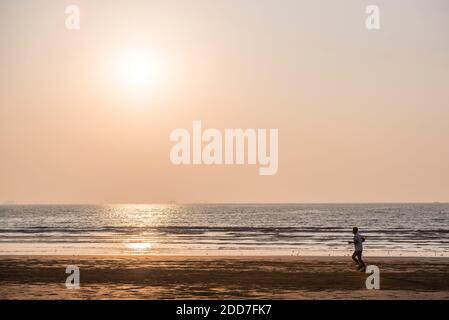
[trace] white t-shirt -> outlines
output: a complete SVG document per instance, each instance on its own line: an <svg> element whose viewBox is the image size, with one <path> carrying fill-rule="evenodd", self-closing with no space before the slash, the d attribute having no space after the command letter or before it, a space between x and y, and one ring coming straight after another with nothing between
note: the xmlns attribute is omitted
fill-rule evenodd
<svg viewBox="0 0 449 320"><path fill-rule="evenodd" d="M353 240L358 242L355 243L355 251L363 251L363 238L358 232L356 235L355 233Z"/></svg>

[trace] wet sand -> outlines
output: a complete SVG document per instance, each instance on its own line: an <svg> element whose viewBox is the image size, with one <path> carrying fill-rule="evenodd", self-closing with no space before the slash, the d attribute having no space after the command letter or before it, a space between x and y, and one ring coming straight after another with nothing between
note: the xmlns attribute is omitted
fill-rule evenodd
<svg viewBox="0 0 449 320"><path fill-rule="evenodd" d="M367 264L379 266L380 271L380 290L366 290L365 283L368 274L357 271L352 261L346 257L203 257L157 256L0 256L0 299L449 299L449 258L382 258L374 257L366 258ZM67 265L77 265L80 269L80 289L67 289L65 285Z"/></svg>

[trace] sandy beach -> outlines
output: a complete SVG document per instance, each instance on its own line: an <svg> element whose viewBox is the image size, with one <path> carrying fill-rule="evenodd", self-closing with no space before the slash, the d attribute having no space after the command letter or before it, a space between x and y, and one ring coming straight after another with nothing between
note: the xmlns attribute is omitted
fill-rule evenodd
<svg viewBox="0 0 449 320"><path fill-rule="evenodd" d="M380 267L380 290L366 290L365 281L368 275L358 271L348 257L193 257L167 256L3 256L0 259L0 299L7 299L449 299L449 258L368 258L366 263ZM77 265L80 269L80 289L67 289L65 285L67 265Z"/></svg>

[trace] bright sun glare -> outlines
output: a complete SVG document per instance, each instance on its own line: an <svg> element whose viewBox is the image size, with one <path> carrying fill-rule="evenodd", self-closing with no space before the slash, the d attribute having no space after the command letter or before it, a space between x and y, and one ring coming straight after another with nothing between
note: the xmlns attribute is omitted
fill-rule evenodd
<svg viewBox="0 0 449 320"><path fill-rule="evenodd" d="M145 89L157 83L160 79L160 66L154 57L152 57L148 54L142 53L127 53L120 58L119 65L119 78L124 84L134 89Z"/></svg>
<svg viewBox="0 0 449 320"><path fill-rule="evenodd" d="M133 250L148 250L152 248L152 244L148 243L128 243L127 242L126 247Z"/></svg>

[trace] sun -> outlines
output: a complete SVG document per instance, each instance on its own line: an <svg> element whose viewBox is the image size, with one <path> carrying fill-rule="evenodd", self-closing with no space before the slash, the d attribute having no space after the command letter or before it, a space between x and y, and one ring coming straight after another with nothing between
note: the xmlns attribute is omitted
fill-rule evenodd
<svg viewBox="0 0 449 320"><path fill-rule="evenodd" d="M148 53L136 52L127 52L120 57L118 63L118 78L122 84L132 89L146 89L157 84L160 79L161 75L160 65L157 60Z"/></svg>

